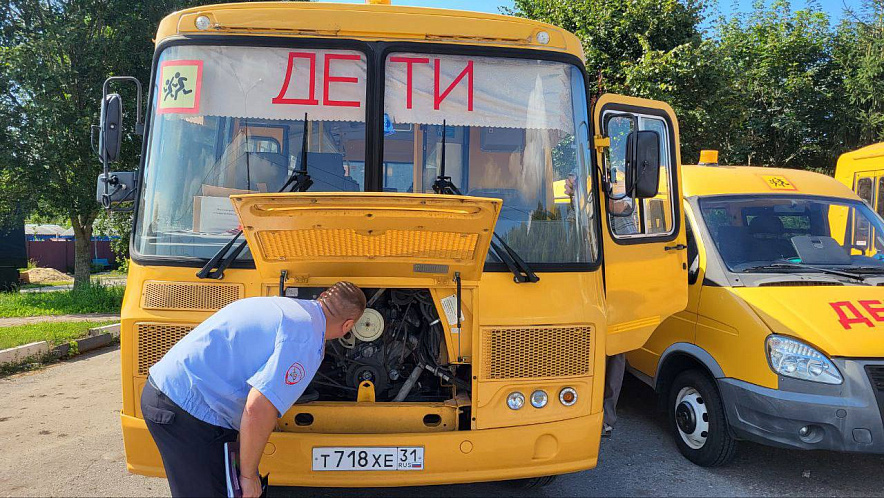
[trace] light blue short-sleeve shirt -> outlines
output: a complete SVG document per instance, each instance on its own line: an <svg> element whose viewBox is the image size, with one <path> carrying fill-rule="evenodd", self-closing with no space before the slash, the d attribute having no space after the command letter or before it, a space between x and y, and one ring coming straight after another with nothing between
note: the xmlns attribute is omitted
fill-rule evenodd
<svg viewBox="0 0 884 498"><path fill-rule="evenodd" d="M249 391L252 386L262 393L276 408L281 416L297 401L319 368L324 352L325 316L318 302L279 297L257 297L239 300L218 311L175 344L162 359L150 368L150 376L157 388L188 413L200 420L215 425L238 430Z"/></svg>

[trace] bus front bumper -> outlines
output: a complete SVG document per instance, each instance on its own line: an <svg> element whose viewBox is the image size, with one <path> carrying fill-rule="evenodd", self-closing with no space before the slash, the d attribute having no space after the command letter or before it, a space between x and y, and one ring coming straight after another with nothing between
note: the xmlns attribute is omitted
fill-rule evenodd
<svg viewBox="0 0 884 498"><path fill-rule="evenodd" d="M387 434L311 434L276 432L272 434L261 463L261 471L269 474L272 485L328 487L378 487L447 484L516 479L568 473L594 468L597 462L603 414L598 414L557 422L507 428L433 433ZM346 447L387 446L424 446L424 471L329 471L315 472L311 470L313 447ZM158 451L142 419L121 414L121 418L128 470L137 474L162 477L164 473Z"/></svg>

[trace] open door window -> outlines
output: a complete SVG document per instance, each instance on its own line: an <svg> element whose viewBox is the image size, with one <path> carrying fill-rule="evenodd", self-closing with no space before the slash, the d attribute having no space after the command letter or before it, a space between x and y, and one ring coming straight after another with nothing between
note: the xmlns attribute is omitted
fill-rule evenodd
<svg viewBox="0 0 884 498"><path fill-rule="evenodd" d="M604 234L606 289L608 320L607 355L613 355L641 347L661 321L686 307L687 299L687 248L684 229L678 148L678 128L676 118L671 108L663 102L606 94L599 98L593 109L597 165L602 169L601 189L605 194L604 210L607 228Z"/></svg>

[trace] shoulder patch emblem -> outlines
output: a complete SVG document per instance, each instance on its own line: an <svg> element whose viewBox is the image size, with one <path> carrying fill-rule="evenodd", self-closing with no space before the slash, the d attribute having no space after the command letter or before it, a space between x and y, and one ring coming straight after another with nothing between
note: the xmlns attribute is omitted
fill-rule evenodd
<svg viewBox="0 0 884 498"><path fill-rule="evenodd" d="M299 383L306 375L304 367L300 363L296 362L290 366L286 373L285 378L285 383L288 385L294 385Z"/></svg>

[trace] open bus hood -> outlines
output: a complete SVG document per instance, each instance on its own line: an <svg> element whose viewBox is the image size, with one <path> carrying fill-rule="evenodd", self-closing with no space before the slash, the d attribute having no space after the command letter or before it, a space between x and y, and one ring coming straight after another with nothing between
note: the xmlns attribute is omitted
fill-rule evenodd
<svg viewBox="0 0 884 498"><path fill-rule="evenodd" d="M278 278L282 270L288 271L289 276L330 277L452 277L459 271L463 280L479 280L502 202L498 199L427 194L377 193L276 193L239 195L231 197L257 268L263 278Z"/></svg>

